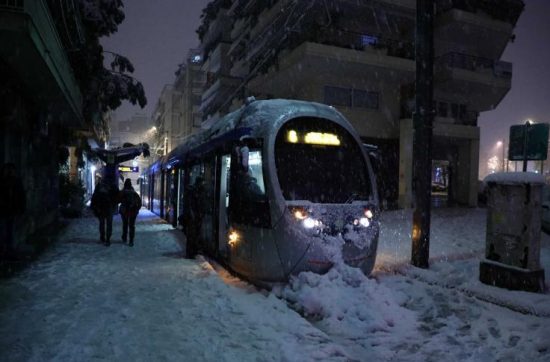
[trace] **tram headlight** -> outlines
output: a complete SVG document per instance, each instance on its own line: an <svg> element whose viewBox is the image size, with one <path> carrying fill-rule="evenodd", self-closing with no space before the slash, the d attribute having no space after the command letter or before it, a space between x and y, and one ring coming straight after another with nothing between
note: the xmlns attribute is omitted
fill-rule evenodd
<svg viewBox="0 0 550 362"><path fill-rule="evenodd" d="M316 225L316 220L313 219L308 217L303 220L303 224L305 228L310 229L315 227Z"/></svg>
<svg viewBox="0 0 550 362"><path fill-rule="evenodd" d="M308 217L303 220L303 226L308 229L317 228L319 228L323 226L323 223L319 220L312 218Z"/></svg>
<svg viewBox="0 0 550 362"><path fill-rule="evenodd" d="M291 209L291 212L294 217L299 220L303 220L307 218L309 214L307 210L304 208L300 207L296 207Z"/></svg>
<svg viewBox="0 0 550 362"><path fill-rule="evenodd" d="M239 233L235 230L231 230L228 235L228 244L231 246L233 246L237 244L240 238L240 237Z"/></svg>
<svg viewBox="0 0 550 362"><path fill-rule="evenodd" d="M357 218L353 220L353 226L357 227L359 226L366 227L364 228L369 227L370 223L369 219L366 217L362 217L358 219Z"/></svg>
<svg viewBox="0 0 550 362"><path fill-rule="evenodd" d="M305 210L300 210L298 209L294 211L293 214L296 219L303 220L307 218L307 212L303 211Z"/></svg>

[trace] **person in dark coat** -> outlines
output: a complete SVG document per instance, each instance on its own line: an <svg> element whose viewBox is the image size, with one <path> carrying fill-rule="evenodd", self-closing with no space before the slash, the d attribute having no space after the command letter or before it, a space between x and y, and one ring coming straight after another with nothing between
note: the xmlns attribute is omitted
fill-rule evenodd
<svg viewBox="0 0 550 362"><path fill-rule="evenodd" d="M106 246L110 246L110 240L112 233L112 227L113 215L116 209L116 202L118 190L114 188L104 180L101 180L99 184L96 187L92 196L91 203L91 207L95 215L99 221L99 225L100 239Z"/></svg>
<svg viewBox="0 0 550 362"><path fill-rule="evenodd" d="M2 205L0 209L0 260L8 259L14 256L14 227L17 217L23 215L26 210L26 194L21 179L17 177L15 164L11 163L5 163L2 167L0 174L0 198Z"/></svg>
<svg viewBox="0 0 550 362"><path fill-rule="evenodd" d="M135 222L143 201L134 189L132 185L131 179L126 179L124 185L123 190L120 191L119 196L120 205L119 210L123 223L122 241L126 244L128 233L129 235L129 246L134 246L135 228Z"/></svg>

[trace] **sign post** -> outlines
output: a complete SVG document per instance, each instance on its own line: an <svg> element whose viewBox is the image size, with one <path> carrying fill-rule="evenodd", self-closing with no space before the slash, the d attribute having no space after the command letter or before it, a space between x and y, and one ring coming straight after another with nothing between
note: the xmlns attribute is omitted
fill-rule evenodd
<svg viewBox="0 0 550 362"><path fill-rule="evenodd" d="M432 156L433 108L433 61L434 57L433 34L434 0L417 0L416 19L416 36L415 49L416 61L415 100L415 111L413 117L413 179L414 201L411 260L412 265L425 269L429 268L429 256L431 209L431 174Z"/></svg>
<svg viewBox="0 0 550 362"><path fill-rule="evenodd" d="M527 172L527 162L530 160L547 160L549 129L549 124L543 123L533 124L528 121L523 125L515 125L510 127L508 159L512 161L523 161L523 172Z"/></svg>

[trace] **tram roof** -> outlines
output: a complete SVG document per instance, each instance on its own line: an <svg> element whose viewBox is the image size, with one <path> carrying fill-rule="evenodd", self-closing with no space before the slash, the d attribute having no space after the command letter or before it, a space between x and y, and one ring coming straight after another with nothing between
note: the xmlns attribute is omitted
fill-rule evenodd
<svg viewBox="0 0 550 362"><path fill-rule="evenodd" d="M201 155L229 141L238 140L244 136L259 137L269 134L272 130L277 129L287 120L299 117L313 117L326 118L340 123L349 124L347 120L333 107L318 103L296 100L281 99L261 100L248 99L246 104L237 110L226 115L212 122L210 127L192 135L174 149L166 156L158 161L163 169L169 168L179 163Z"/></svg>

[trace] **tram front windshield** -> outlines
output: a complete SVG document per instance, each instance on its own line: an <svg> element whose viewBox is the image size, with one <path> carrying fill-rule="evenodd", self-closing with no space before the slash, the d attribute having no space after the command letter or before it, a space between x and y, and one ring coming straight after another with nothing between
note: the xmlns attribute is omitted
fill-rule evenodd
<svg viewBox="0 0 550 362"><path fill-rule="evenodd" d="M346 129L337 124L325 119L310 117L292 119L282 127L277 136L275 147L275 158L278 178L285 200L306 200L316 203L349 203L359 200L368 200L371 191L371 187L367 173L367 167L360 146Z"/></svg>

